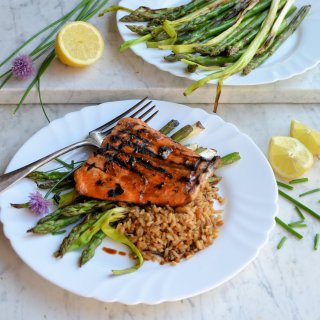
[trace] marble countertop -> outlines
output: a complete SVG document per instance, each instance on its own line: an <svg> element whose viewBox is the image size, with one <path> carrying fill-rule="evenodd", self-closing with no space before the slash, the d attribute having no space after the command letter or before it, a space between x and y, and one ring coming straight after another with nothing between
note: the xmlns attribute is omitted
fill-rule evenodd
<svg viewBox="0 0 320 320"><path fill-rule="evenodd" d="M305 238L299 241L288 234L278 226L273 229L268 242L254 261L239 274L221 286L204 294L180 301L151 306L147 305L128 306L117 303L103 303L92 299L82 298L53 285L36 274L23 263L13 250L0 227L0 319L6 320L37 319L81 320L88 319L148 319L155 320L159 319L208 320L214 319L243 320L320 320L319 294L320 264L320 250L313 251L313 241L315 233L320 232L320 222L306 215L307 229L301 230ZM218 114L228 122L232 122L242 131L251 137L265 154L271 135L287 135L291 119L298 119L316 128L320 120L320 104L303 105L299 104L292 105L286 104L279 106L275 104L248 105L244 104L221 104ZM0 174L4 170L10 159L22 144L35 132L47 124L38 105L26 105L14 117L12 113L14 106L0 107ZM53 120L75 110L79 110L82 105L51 105L47 106L49 118ZM309 181L308 186L298 185L296 193L319 186L320 161L318 161L308 173ZM297 219L296 214L290 204L283 199L279 199L279 216L287 221ZM320 211L319 196L306 197L304 201L318 212ZM289 238L281 250L276 249L277 243L284 234ZM192 105L210 111L211 107L208 103L204 105Z"/></svg>
<svg viewBox="0 0 320 320"><path fill-rule="evenodd" d="M149 95L156 99L185 103L210 103L214 100L215 86L209 85L201 88L188 97L183 96L183 91L191 84L190 80L176 77L166 72L158 70L144 61L129 50L121 54L117 50L122 41L118 32L114 14L110 14L100 18L95 17L89 21L100 29L106 42L106 47L103 58L91 67L84 69L75 69L64 66L58 61L53 62L41 80L43 100L48 103L97 103L105 101L133 98ZM60 0L51 1L47 0L0 0L0 21L2 21L0 32L0 62L19 45L36 32L73 8L77 0L64 1ZM316 68L305 73L288 80L265 85L252 86L225 86L221 98L221 103L315 103L320 101L320 65ZM0 91L0 104L13 104L18 102L26 86L26 82L10 81L7 86ZM38 96L34 90L26 100L30 103L38 103ZM110 4L117 3L119 0L110 0Z"/></svg>

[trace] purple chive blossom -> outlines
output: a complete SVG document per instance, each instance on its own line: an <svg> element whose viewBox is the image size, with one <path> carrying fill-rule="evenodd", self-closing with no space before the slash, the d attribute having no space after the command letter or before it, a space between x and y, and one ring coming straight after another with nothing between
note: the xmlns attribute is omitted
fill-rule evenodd
<svg viewBox="0 0 320 320"><path fill-rule="evenodd" d="M35 213L41 215L45 214L49 212L49 207L52 203L50 200L44 199L40 192L39 191L35 191L37 192L30 193L29 198L30 199L28 203L30 209Z"/></svg>
<svg viewBox="0 0 320 320"><path fill-rule="evenodd" d="M25 54L21 54L14 59L12 65L12 73L15 78L19 80L25 80L34 75L35 72L33 62L31 58L27 55Z"/></svg>

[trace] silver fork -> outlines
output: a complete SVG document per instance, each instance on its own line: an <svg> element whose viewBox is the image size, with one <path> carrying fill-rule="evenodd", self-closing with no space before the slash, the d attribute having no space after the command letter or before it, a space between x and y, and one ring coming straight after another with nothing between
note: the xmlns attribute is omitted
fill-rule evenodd
<svg viewBox="0 0 320 320"><path fill-rule="evenodd" d="M46 156L40 159L18 169L0 176L0 192L1 192L16 182L25 177L30 173L43 165L56 158L68 152L83 146L89 146L100 147L104 139L111 131L115 127L111 125L113 125L121 119L127 116L128 117L143 119L156 107L155 105L147 109L146 109L153 101L150 101L145 104L137 110L136 110L140 105L144 103L147 98L147 96L136 104L118 116L99 127L89 132L87 137L83 140L72 144ZM153 113L146 119L143 121L148 122L158 113L158 110ZM138 117L137 117L140 112L145 109L147 110ZM131 112L136 111L133 113Z"/></svg>

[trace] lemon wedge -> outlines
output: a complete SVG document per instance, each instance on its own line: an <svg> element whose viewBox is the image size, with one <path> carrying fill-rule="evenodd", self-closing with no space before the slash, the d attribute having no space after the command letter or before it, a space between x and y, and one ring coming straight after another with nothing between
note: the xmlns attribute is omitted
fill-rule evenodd
<svg viewBox="0 0 320 320"><path fill-rule="evenodd" d="M317 155L320 154L320 132L312 129L309 127L296 120L292 120L290 130L290 135L293 137L297 139L305 145L310 151L313 155Z"/></svg>
<svg viewBox="0 0 320 320"><path fill-rule="evenodd" d="M104 43L101 34L97 28L88 23L80 21L75 21L67 24L60 30L56 37L55 50L58 57L64 64L74 67L84 67L92 64L98 60L102 56L104 48Z"/></svg>
<svg viewBox="0 0 320 320"><path fill-rule="evenodd" d="M268 159L272 167L274 172L280 177L286 180L289 180L297 178L302 175L313 165L314 159L312 153L307 149L303 143L296 139L291 137L275 136L277 137L272 137L269 143L268 155Z"/></svg>

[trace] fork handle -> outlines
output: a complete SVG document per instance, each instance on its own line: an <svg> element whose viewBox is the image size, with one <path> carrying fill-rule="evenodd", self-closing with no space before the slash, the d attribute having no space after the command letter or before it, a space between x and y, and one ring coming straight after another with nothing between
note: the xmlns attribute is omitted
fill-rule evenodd
<svg viewBox="0 0 320 320"><path fill-rule="evenodd" d="M43 165L56 158L68 152L83 146L90 146L94 145L88 140L83 140L68 146L50 154L38 160L31 163L20 168L0 176L0 192L4 191L7 188L28 175L28 174L37 169Z"/></svg>

